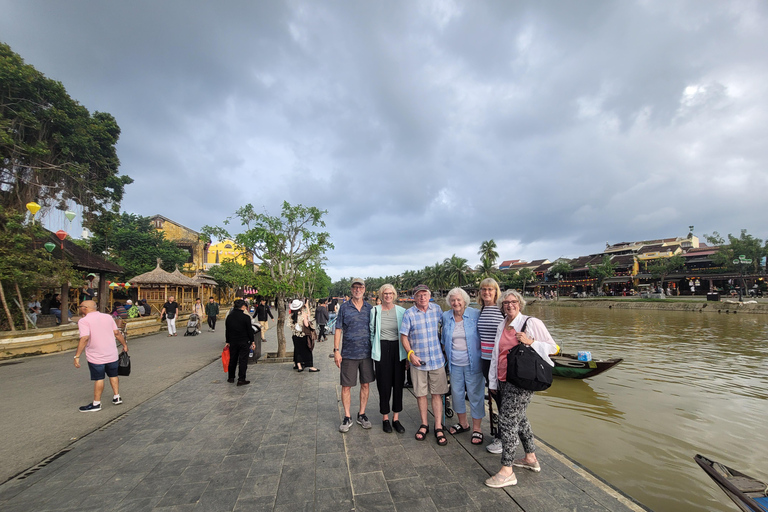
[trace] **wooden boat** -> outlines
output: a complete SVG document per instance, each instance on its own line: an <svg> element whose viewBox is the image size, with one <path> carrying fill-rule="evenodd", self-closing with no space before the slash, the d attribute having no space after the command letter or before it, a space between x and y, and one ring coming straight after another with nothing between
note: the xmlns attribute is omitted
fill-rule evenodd
<svg viewBox="0 0 768 512"><path fill-rule="evenodd" d="M621 358L617 358L605 360L594 360L586 362L578 360L577 355L564 353L549 357L556 364L552 370L554 376L578 379L583 379L592 377L610 369L624 360Z"/></svg>
<svg viewBox="0 0 768 512"><path fill-rule="evenodd" d="M701 455L697 455L693 458L699 465L743 512L768 512L768 484L744 474L720 463L706 458Z"/></svg>

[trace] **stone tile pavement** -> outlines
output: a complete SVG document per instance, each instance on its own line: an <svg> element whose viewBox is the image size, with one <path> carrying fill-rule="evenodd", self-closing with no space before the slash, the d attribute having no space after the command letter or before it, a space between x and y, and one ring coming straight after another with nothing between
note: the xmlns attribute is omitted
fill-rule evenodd
<svg viewBox="0 0 768 512"><path fill-rule="evenodd" d="M432 431L425 442L415 441L414 433L419 423L415 399L406 392L405 409L401 415L406 434L383 433L378 408L378 397L373 384L367 413L374 426L368 431L355 424L347 434L338 433L341 411L338 371L329 357L331 342L317 344L314 361L320 373L294 372L291 364L258 364L249 368L250 386L239 387L227 383L220 361L207 366L78 441L38 466L0 486L0 511L114 510L119 511L425 511L436 510L573 511L626 511L643 509L607 486L542 442L537 452L543 469L539 474L518 470L519 485L501 490L486 488L482 482L499 468L499 457L469 443L469 432L449 439L447 447L437 447ZM357 411L357 388L353 390L352 411Z"/></svg>

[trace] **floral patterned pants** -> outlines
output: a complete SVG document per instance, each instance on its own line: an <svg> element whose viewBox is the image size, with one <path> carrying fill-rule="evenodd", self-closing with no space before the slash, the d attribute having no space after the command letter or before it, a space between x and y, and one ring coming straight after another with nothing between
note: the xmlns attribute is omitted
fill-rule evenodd
<svg viewBox="0 0 768 512"><path fill-rule="evenodd" d="M519 438L526 453L533 453L535 449L534 438L531 427L526 415L526 409L533 395L533 391L525 390L506 382L499 382L501 397L501 403L499 415L499 427L503 450L501 460L501 465L511 467L517 448Z"/></svg>

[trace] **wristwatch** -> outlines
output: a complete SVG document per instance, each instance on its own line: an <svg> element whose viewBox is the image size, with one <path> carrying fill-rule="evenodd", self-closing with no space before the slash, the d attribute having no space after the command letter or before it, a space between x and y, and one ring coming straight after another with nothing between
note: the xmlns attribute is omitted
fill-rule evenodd
<svg viewBox="0 0 768 512"><path fill-rule="evenodd" d="M339 349L338 348L334 348L333 351L334 352L339 352Z"/></svg>

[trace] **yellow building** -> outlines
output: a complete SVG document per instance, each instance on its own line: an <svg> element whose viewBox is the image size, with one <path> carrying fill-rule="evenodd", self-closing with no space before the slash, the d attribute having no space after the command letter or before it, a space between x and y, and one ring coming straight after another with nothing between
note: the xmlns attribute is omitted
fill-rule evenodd
<svg viewBox="0 0 768 512"><path fill-rule="evenodd" d="M234 261L239 264L252 266L255 270L253 255L250 251L245 251L238 249L235 243L230 240L224 240L220 242L210 244L207 250L207 256L205 266L206 270L225 261Z"/></svg>
<svg viewBox="0 0 768 512"><path fill-rule="evenodd" d="M182 270L186 275L193 276L199 271L204 271L207 253L206 250L206 244L201 240L199 232L195 231L161 215L156 215L150 218L157 231L163 232L166 239L173 242L180 248L189 252L189 257Z"/></svg>

